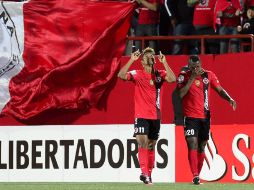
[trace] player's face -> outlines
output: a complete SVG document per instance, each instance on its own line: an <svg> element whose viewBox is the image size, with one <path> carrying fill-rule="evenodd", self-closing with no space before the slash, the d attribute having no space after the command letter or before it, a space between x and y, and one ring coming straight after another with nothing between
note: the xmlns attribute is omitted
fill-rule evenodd
<svg viewBox="0 0 254 190"><path fill-rule="evenodd" d="M191 71L195 71L196 70L198 72L202 70L201 64L199 60L198 62L190 62L188 65L188 66Z"/></svg>
<svg viewBox="0 0 254 190"><path fill-rule="evenodd" d="M146 53L143 57L143 64L146 65L151 66L155 63L155 59L153 53Z"/></svg>

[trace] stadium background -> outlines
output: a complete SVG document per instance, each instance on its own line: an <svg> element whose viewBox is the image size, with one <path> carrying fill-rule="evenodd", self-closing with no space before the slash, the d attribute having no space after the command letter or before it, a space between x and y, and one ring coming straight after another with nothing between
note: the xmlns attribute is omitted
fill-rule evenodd
<svg viewBox="0 0 254 190"><path fill-rule="evenodd" d="M0 181L5 182L20 182L57 181L62 182L75 181L84 182L92 181L135 182L140 171L136 167L135 152L136 145L132 142L133 104L133 85L119 80L115 77L110 89L100 102L102 109L98 110L93 108L84 112L80 110L76 111L48 111L28 120L22 122L9 117L0 117L1 126L0 163L1 174ZM209 181L230 182L252 182L254 177L253 166L254 159L253 154L253 100L253 81L252 77L253 63L253 53L246 53L242 54L212 55L201 56L204 68L215 71L221 83L235 99L239 105L237 111L233 112L228 103L220 99L216 94L212 93L212 138L206 151L208 159L200 177ZM162 182L189 182L190 174L186 157L186 147L183 137L182 127L172 125L174 118L172 102L172 95L175 85L166 85L163 94L163 123L161 139L157 147L158 153L156 157L155 181ZM177 74L187 61L187 56L166 56L173 71ZM122 57L121 64L125 63L130 57ZM137 64L133 68L141 67Z"/></svg>
<svg viewBox="0 0 254 190"><path fill-rule="evenodd" d="M234 113L228 103L222 100L214 93L212 93L212 140L209 144L210 149L205 151L210 155L209 166L205 164L205 168L206 172L202 172L203 178L209 181L232 182L252 182L254 177L253 168L253 124L252 100L254 93L252 88L253 82L252 75L254 54L250 53L243 54L232 54L212 56L213 55L205 55L201 57L203 62L204 68L215 71L221 83L235 99L238 104L238 108ZM132 139L133 108L133 85L119 80L116 80L111 90L105 98L103 103L106 104L106 110L91 109L89 113L71 112L57 112L45 113L25 123L19 122L10 117L4 117L0 118L1 124L1 133L7 136L6 142L2 142L2 146L7 142L13 141L15 147L15 143L21 140L28 141L28 149L27 154L30 161L28 167L21 170L16 169L19 173L14 178L9 175L9 178L4 177L0 181L25 181L28 179L23 179L22 174L27 171L37 171L38 174L31 181L44 181L41 175L44 173L39 170L32 167L32 159L36 163L45 163L44 157L45 149L45 139L50 140L73 140L75 145L79 139L84 139L89 142L85 143L88 163L92 154L87 147L91 140L98 139L105 143L106 147L106 154L108 154L107 146L111 140L116 139L120 140L124 146L124 151L126 151L126 139ZM167 169L163 169L155 168L155 176L156 181L167 182L188 182L191 176L188 166L186 152L187 154L186 146L183 137L183 131L181 126L176 126L172 125L173 121L172 92L176 84L172 85L165 85L163 92L163 105L162 109L163 121L162 139L168 140L161 148L167 153ZM132 168L126 168L127 163L127 159L124 159L120 173L110 178L110 181L122 182L125 181L139 181L132 177L126 178L130 170L138 176L138 171L132 163ZM182 66L186 64L187 56L167 56L168 61L174 72L178 73ZM13 173L15 170L15 160L13 169L8 168L8 156L4 153L6 149L2 147L1 160L2 164L7 163L7 169L2 171ZM79 178L60 178L53 175L49 181L84 181L83 177ZM113 147L115 153L112 158L115 163L120 161L119 153L121 146L116 143ZM30 154L32 150L32 141L38 141L42 140L41 144L34 145L34 149L42 153L35 158ZM77 169L73 168L73 173L84 172L82 159L80 158ZM104 166L97 168L89 168L97 175L103 174ZM34 127L27 136L27 128L21 125L28 125L44 124L40 126ZM109 179L99 178L85 178L89 181L108 181ZM156 156L158 163L164 163L163 153ZM50 166L48 172L59 172L59 169L54 169L50 160ZM117 171L105 161L104 165L109 170ZM99 162L101 153L99 150L98 155L95 153L95 162ZM78 153L74 150L70 151L70 160ZM64 169L63 165L59 164L62 174L69 170ZM121 63L124 64L130 57L122 57ZM63 156L59 148L55 158ZM69 125L73 125L73 135L68 136L72 130ZM132 68L139 68L141 65L135 64ZM63 133L63 128L68 128L67 132ZM131 163L136 162L131 156ZM25 162L24 158L20 158L22 163ZM82 150L80 149L79 155L82 155ZM166 178L159 178L159 176L166 176ZM162 67L158 63L156 67ZM116 127L116 129L110 129L110 127ZM74 163L70 161L70 167ZM16 153L14 147L14 158ZM11 128L6 133L7 128Z"/></svg>

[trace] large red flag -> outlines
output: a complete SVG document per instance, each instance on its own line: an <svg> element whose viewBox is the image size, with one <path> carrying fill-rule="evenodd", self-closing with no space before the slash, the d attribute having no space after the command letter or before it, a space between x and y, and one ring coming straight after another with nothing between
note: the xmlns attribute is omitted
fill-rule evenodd
<svg viewBox="0 0 254 190"><path fill-rule="evenodd" d="M126 2L102 2L82 0L32 0L23 5L24 22L24 50L23 54L24 66L18 74L10 80L9 86L10 98L3 107L2 113L10 115L20 119L28 119L44 111L51 109L75 109L79 108L86 109L97 106L98 102L108 88L115 77L119 64L119 60L124 50L126 37L128 30L134 4ZM18 32L14 30L13 36L18 35L19 36ZM1 77L8 75L7 70ZM3 5L7 11L7 5ZM22 46L20 51L22 54Z"/></svg>

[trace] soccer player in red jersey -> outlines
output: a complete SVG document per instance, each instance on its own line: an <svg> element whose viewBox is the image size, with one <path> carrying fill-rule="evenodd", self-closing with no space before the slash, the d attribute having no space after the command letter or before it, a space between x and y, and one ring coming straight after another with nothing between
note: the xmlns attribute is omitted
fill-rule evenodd
<svg viewBox="0 0 254 190"><path fill-rule="evenodd" d="M135 105L135 112L134 135L139 146L138 151L138 158L141 170L140 180L147 184L152 184L151 176L152 170L154 166L155 156L155 146L159 136L161 115L160 111L161 99L161 87L164 81L171 83L176 81L176 78L173 72L168 65L167 61L164 55L160 51L160 55L158 57L159 61L163 64L165 70L158 70L154 68L155 60L155 54L154 49L147 47L141 54L139 50L131 54L130 60L121 68L118 74L118 77L124 80L131 81L135 84L135 93L134 97ZM142 58L141 62L144 70L135 70L129 71L130 66L132 65L134 61L138 60L142 54Z"/></svg>
<svg viewBox="0 0 254 190"><path fill-rule="evenodd" d="M187 72L181 72L178 77L178 82L177 86L179 91L179 94L182 99L182 104L184 116L184 129L185 137L188 148L188 158L190 166L191 171L193 175L193 184L199 185L200 183L199 174L202 168L203 163L205 156L204 150L206 145L209 138L210 126L210 112L209 108L210 100L210 88L214 89L223 99L227 100L234 110L236 109L236 103L230 96L223 88L220 84L216 76L213 72L206 70L202 69L200 58L196 55L191 55L189 58L188 68Z"/></svg>

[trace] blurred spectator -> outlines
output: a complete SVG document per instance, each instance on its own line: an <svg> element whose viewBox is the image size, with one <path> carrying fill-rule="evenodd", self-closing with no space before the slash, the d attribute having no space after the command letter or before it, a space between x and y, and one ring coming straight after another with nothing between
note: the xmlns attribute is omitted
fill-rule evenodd
<svg viewBox="0 0 254 190"><path fill-rule="evenodd" d="M215 35L216 33L214 27L214 11L215 5L218 0L200 0L198 4L195 6L194 13L193 23L195 27L197 35ZM219 53L219 44L218 40L214 39L207 39L205 42L205 48L206 46L205 53L208 54L215 54Z"/></svg>
<svg viewBox="0 0 254 190"><path fill-rule="evenodd" d="M158 26L160 18L159 9L160 1L162 0L136 0L139 4L140 5L138 9L139 10L138 21L135 32L135 36L158 36ZM152 40L151 39L148 46L156 50L156 41ZM141 41L136 41L135 43L136 49L142 49L141 45Z"/></svg>
<svg viewBox="0 0 254 190"><path fill-rule="evenodd" d="M172 17L171 22L174 29L173 35L174 34L175 36L182 35L195 35L196 33L195 29L193 25L193 19L194 9L195 5L200 1L198 0L166 0L167 1L166 3L171 13ZM175 40L173 48L172 54L175 55L183 54L183 50L184 46L183 40ZM198 54L198 48L197 41L195 40L189 40L188 43L188 53L191 54Z"/></svg>
<svg viewBox="0 0 254 190"><path fill-rule="evenodd" d="M160 16L159 31L159 35L162 36L172 36L173 34L173 29L172 25L170 21L171 21L171 14L164 2L163 3L160 7ZM165 40L160 40L159 43L160 50L165 54L169 54L171 53L172 45L171 41Z"/></svg>
<svg viewBox="0 0 254 190"><path fill-rule="evenodd" d="M137 24L138 24L138 9L136 9L133 14L131 21L131 26L128 33L128 36L135 36ZM131 55L135 50L135 45L133 41L134 40L128 40L126 45L125 54L126 55Z"/></svg>
<svg viewBox="0 0 254 190"><path fill-rule="evenodd" d="M254 34L254 6L250 7L248 7L247 11L246 15L247 13L247 18L243 20L243 23L242 24L237 26L237 31L242 34Z"/></svg>
<svg viewBox="0 0 254 190"><path fill-rule="evenodd" d="M237 26L237 31L241 34L254 34L254 6L249 6L251 7L248 7L246 15L247 15L247 16L240 25ZM244 47L244 51L248 51L250 50L250 46L246 47ZM244 39L241 41L245 42L249 42L250 44L250 39Z"/></svg>
<svg viewBox="0 0 254 190"><path fill-rule="evenodd" d="M170 20L171 22L171 13L168 9L168 8L165 3L167 0L165 1L163 0L162 4L160 6L160 17L159 34L163 36L167 36L172 34L172 26Z"/></svg>
<svg viewBox="0 0 254 190"><path fill-rule="evenodd" d="M242 9L243 11L243 6L240 5L240 1L242 2L242 0L223 0L219 0L216 5L215 12L216 16L221 19L220 20L219 33L221 35L230 35L237 34L237 27L240 23L240 16ZM220 54L227 53L229 49L229 40L225 39L221 39L223 40L220 40ZM235 38L231 38L233 39L230 39L230 48L231 52L239 52L239 40Z"/></svg>

